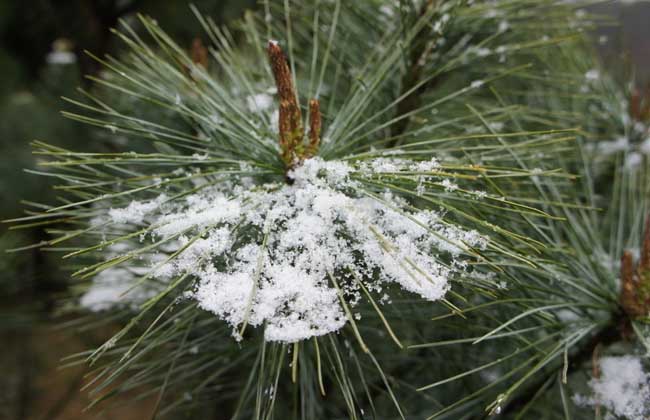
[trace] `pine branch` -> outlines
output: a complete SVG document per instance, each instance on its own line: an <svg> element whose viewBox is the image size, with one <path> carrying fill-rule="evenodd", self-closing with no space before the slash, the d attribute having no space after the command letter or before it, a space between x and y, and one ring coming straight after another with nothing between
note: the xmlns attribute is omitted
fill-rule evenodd
<svg viewBox="0 0 650 420"><path fill-rule="evenodd" d="M363 408L387 415L456 410L461 418L484 415L476 403L505 381L516 380L504 395L508 415L525 408L526 399L546 390L549 369L568 346L571 371L578 371L595 346L621 337L610 324L587 339L613 307L612 272L592 256L622 248L629 217L596 216L591 166L578 146L584 133L571 127L594 127L613 137L612 115L592 111L590 101L620 104L589 83L589 93L579 92L592 65L578 45L566 42L577 25L574 11L553 1L463 2L425 2L420 10L403 8L402 38L391 3L337 1L334 10L320 1L264 1L264 16L252 16L225 30L197 13L212 45L179 46L150 18L140 20L154 45L127 25L118 35L129 50L125 58L95 58L108 69L106 77L92 77L102 92L85 93L85 101L67 100L81 111L65 111L67 117L97 127L104 135L143 140L143 150L119 153L79 153L36 142L36 152L47 169L38 172L59 181L60 203L38 207L17 221L25 226L65 222L46 244L72 258L84 308L125 312L130 319L116 336L82 359L107 361L94 379L95 392L145 387L160 392L161 412L189 405L182 399L166 404L167 395L218 395L218 405L232 408L242 417L357 417ZM627 192L643 190L630 182L615 190L613 205L637 215L647 201ZM473 374L521 359L523 363L487 386ZM436 375L451 375L417 391L403 384L418 383L433 361ZM448 350L448 346L489 341L493 349L466 353ZM460 395L441 386L461 378L478 391ZM570 310L585 327L574 330L558 313ZM458 320L431 326L432 311L437 319L458 315ZM542 344L555 341L550 354L537 353ZM355 357L358 348L370 355L372 364ZM286 41L291 64L279 44L269 38ZM474 94L486 84L494 95ZM468 371L468 358L480 364ZM419 352L400 351L401 343ZM301 100L310 114L303 120ZM320 98L305 97L303 87Z"/></svg>
<svg viewBox="0 0 650 420"><path fill-rule="evenodd" d="M435 78L429 81L425 84L415 89L421 79L422 72L428 63L428 59L435 47L437 38L430 39L430 28L426 25L420 31L410 45L409 52L408 69L403 76L401 82L401 92L399 96L402 96L412 91L396 105L396 115L406 115L417 109L421 106L421 95L426 92L434 88L439 81ZM391 137L395 139L388 146L389 148L399 145L399 137L407 129L410 122L408 117L397 122L391 126ZM437 4L437 0L427 0L422 5L418 15L421 18L430 12Z"/></svg>
<svg viewBox="0 0 650 420"><path fill-rule="evenodd" d="M287 172L299 165L306 159L316 155L320 143L321 123L320 105L318 99L310 99L309 104L309 121L310 129L308 135L308 144L304 144L305 135L298 95L294 85L294 80L285 55L276 41L269 41L268 51L279 99L279 131L281 155Z"/></svg>
<svg viewBox="0 0 650 420"><path fill-rule="evenodd" d="M601 346L607 346L619 341L624 337L623 332L625 317L620 313L616 315L603 327L575 352L568 357L568 368L565 376L570 376L573 372L582 371L586 362L592 362L594 351ZM528 386L526 390L518 394L504 405L502 405L502 409L499 414L505 418L520 413L523 408L527 406L543 385L551 378L556 377L558 373L558 369L551 369L545 374L540 374L532 384ZM483 418L490 418L491 414L486 414Z"/></svg>

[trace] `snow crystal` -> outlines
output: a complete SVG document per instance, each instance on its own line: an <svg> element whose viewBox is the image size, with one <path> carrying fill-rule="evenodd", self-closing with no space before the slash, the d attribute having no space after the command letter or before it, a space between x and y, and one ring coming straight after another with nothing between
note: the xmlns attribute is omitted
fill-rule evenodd
<svg viewBox="0 0 650 420"><path fill-rule="evenodd" d="M641 142L639 149L640 152L646 155L650 155L650 138L648 138Z"/></svg>
<svg viewBox="0 0 650 420"><path fill-rule="evenodd" d="M160 264L166 259L167 254L160 252L146 254L134 264L127 266L113 266L97 274L80 298L79 305L94 312L107 310L116 307L125 307L134 309L163 290L163 283L151 280L141 281L152 269L154 265ZM111 244L106 247L104 254L107 258L111 258L125 255L139 248L138 243L125 241ZM162 251L175 251L180 246L176 240L163 246Z"/></svg>
<svg viewBox="0 0 650 420"><path fill-rule="evenodd" d="M206 153L201 155L201 154L196 153L192 155L192 158L199 161L207 160L209 157L210 156Z"/></svg>
<svg viewBox="0 0 650 420"><path fill-rule="evenodd" d="M490 122L489 124L489 128L494 131L497 132L498 132L502 131L504 127L504 123L502 122Z"/></svg>
<svg viewBox="0 0 650 420"><path fill-rule="evenodd" d="M599 361L601 373L600 378L592 378L589 383L594 395L590 397L576 395L572 398L577 405L600 406L606 408L611 414L633 420L644 420L650 416L650 373L644 372L640 357L631 356L622 356L618 357L604 357Z"/></svg>
<svg viewBox="0 0 650 420"><path fill-rule="evenodd" d="M359 170L366 175L374 173L377 174L385 173L410 172L415 172L426 173L435 171L440 168L440 164L438 160L434 158L426 161L410 161L405 159L389 158L380 157L367 162L363 162L359 164Z"/></svg>
<svg viewBox="0 0 650 420"><path fill-rule="evenodd" d="M641 154L637 152L632 152L627 155L625 160L624 167L627 169L633 169L637 167L638 165L642 163L643 159L643 158Z"/></svg>
<svg viewBox="0 0 650 420"><path fill-rule="evenodd" d="M438 33L442 33L442 30L444 26L448 23L450 19L450 15L446 13L442 15L440 19L435 22L433 26L433 30Z"/></svg>
<svg viewBox="0 0 650 420"><path fill-rule="evenodd" d="M597 148L600 154L607 155L613 154L622 151L627 150L629 146L629 140L625 137L619 137L618 139L610 141L603 141L598 143Z"/></svg>
<svg viewBox="0 0 650 420"><path fill-rule="evenodd" d="M209 116L209 120L214 124L216 125L220 125L223 121L222 117L218 114L217 115L216 113Z"/></svg>
<svg viewBox="0 0 650 420"><path fill-rule="evenodd" d="M128 291L132 284L135 276L125 268L114 268L103 271L94 278L92 286L89 289L80 299L80 305L92 311L100 311L112 308L120 302L122 295Z"/></svg>
<svg viewBox="0 0 650 420"><path fill-rule="evenodd" d="M379 7L380 12L386 16L391 18L394 17L395 13L395 12L392 6L387 4L385 4Z"/></svg>
<svg viewBox="0 0 650 420"><path fill-rule="evenodd" d="M148 267L112 267L103 271L94 277L92 282L81 297L79 302L80 306L94 312L98 312L111 309L115 307L128 307L134 309L139 305L151 298L161 291L160 284L148 282L141 285L136 283L151 269Z"/></svg>
<svg viewBox="0 0 650 420"><path fill-rule="evenodd" d="M161 203L167 199L167 198L164 194L159 196L154 200L147 202L132 201L127 208L111 209L109 211L109 216L114 223L122 224L129 223L133 223L133 224L142 222L144 218L147 214L152 212L160 207Z"/></svg>
<svg viewBox="0 0 650 420"><path fill-rule="evenodd" d="M246 101L248 109L253 112L260 112L265 111L273 105L274 101L272 96L267 93L260 93L252 95L246 97Z"/></svg>
<svg viewBox="0 0 650 420"><path fill-rule="evenodd" d="M445 189L445 191L450 192L452 192L459 188L458 187L458 186L450 181L449 179L445 179L440 183Z"/></svg>
<svg viewBox="0 0 650 420"><path fill-rule="evenodd" d="M596 69L591 69L585 73L585 77L586 79L591 81L598 80L600 77L600 72Z"/></svg>
<svg viewBox="0 0 650 420"><path fill-rule="evenodd" d="M275 109L272 113L270 118L271 120L270 126L271 132L275 133L279 132L279 110ZM323 140L324 144L328 139L326 136ZM278 143L274 140L272 144L275 146Z"/></svg>
<svg viewBox="0 0 650 420"><path fill-rule="evenodd" d="M47 54L46 59L47 63L55 65L66 65L75 63L77 58L73 52L67 51L54 51Z"/></svg>
<svg viewBox="0 0 650 420"><path fill-rule="evenodd" d="M595 69L592 69L585 73L585 79L590 80L596 80L600 79L600 73L599 71Z"/></svg>
<svg viewBox="0 0 650 420"><path fill-rule="evenodd" d="M482 48L476 48L474 51L478 57L483 57L487 56L491 54L491 50L489 48L481 47Z"/></svg>
<svg viewBox="0 0 650 420"><path fill-rule="evenodd" d="M266 341L294 342L337 331L348 322L341 300L352 308L362 299L359 282L372 292L383 293L382 302L391 301L382 289L393 285L431 301L440 300L449 288L449 276L468 270L468 264L460 258L471 248L485 249L488 239L476 231L463 229L443 221L441 215L431 210L412 211L405 199L387 192L370 195L358 188L362 179L397 173L420 182L434 176L441 164L435 159L421 161L381 158L353 164L312 158L290 172L291 184L284 183L223 185L207 188L169 204L163 213L160 205L168 199L163 195L148 202L133 202L123 209L111 209L109 215L114 222L122 224L149 223L151 238L175 240L169 251L183 250L169 262L157 266L151 276L162 282L187 273L197 281L186 296L196 300L201 308L211 312L231 325L235 338L240 339L243 325L263 326ZM459 187L445 179L441 183L450 193ZM111 293L121 294L122 288L115 286Z"/></svg>

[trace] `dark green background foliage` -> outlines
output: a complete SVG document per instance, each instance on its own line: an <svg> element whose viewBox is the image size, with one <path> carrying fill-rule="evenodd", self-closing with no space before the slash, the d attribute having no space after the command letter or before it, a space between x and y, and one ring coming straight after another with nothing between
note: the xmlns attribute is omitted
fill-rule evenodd
<svg viewBox="0 0 650 420"><path fill-rule="evenodd" d="M37 163L29 145L32 140L47 140L56 145L77 150L105 150L114 148L104 132L61 118L60 111L65 108L61 95L75 97L76 87L92 89L91 82L83 76L95 74L100 68L83 51L88 50L100 56L108 53L120 55L120 46L110 31L122 18L132 23L136 13L151 14L183 45L190 46L192 39L202 33L185 0L76 0L68 1L46 0L23 1L3 0L0 4L0 149L0 196L3 204L0 213L0 220L18 216L25 207L21 201L52 201L51 185L46 178L27 173L23 169L36 169ZM79 387L78 373L60 373L55 370L60 358L72 352L79 351L102 341L102 336L71 337L51 327L55 314L55 303L65 288L66 273L59 256L35 248L20 252L5 254L5 250L39 242L45 238L44 226L10 231L4 224L0 229L0 341L2 348L0 355L0 418L81 418L78 413L87 402L75 401ZM199 0L194 2L197 7L220 23L239 17L245 8L254 6L254 0L212 1ZM56 40L66 40L77 60L69 64L49 64L47 58ZM137 408L114 413L115 418L143 418ZM61 346L62 340L73 344Z"/></svg>

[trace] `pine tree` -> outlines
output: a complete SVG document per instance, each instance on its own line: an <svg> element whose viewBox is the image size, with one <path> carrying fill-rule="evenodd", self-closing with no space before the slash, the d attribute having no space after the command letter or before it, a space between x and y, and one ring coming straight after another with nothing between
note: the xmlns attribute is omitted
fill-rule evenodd
<svg viewBox="0 0 650 420"><path fill-rule="evenodd" d="M352 2L336 0L266 1L236 24L221 28L194 9L208 41L196 40L189 49L176 43L149 17L139 19L150 40L124 22L116 34L130 50L122 58L94 57L106 69L83 99L66 99L77 109L63 114L129 141L115 153L79 153L35 141L35 154L48 158L42 174L59 180L60 203L39 205L19 222L56 224L46 245L74 263L75 290L66 307L98 314L82 321L85 327L110 320L124 327L101 347L70 359L73 364L90 362L92 378L88 384L98 403L121 391L142 390L142 397L158 394L157 415L178 411L200 418L479 418L497 415L507 418L591 418L593 413L640 420L650 415L650 377L642 372L650 341L650 227L648 223L648 126L650 97L628 92L598 68L584 34L595 21L575 6L548 0Z"/></svg>

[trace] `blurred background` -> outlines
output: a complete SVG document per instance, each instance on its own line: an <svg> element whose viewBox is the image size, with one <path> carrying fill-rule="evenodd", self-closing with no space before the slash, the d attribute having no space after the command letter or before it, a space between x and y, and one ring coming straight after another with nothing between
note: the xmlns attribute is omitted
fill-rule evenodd
<svg viewBox="0 0 650 420"><path fill-rule="evenodd" d="M76 87L93 88L84 75L95 75L100 69L83 51L88 50L99 56L109 53L119 56L120 46L109 30L121 19L134 22L137 12L153 16L168 33L182 45L190 46L193 39L202 33L185 0L0 0L0 176L0 220L18 217L23 214L25 202L53 202L54 198L47 178L28 173L24 169L37 170L35 157L31 155L29 142L36 139L74 150L96 150L109 147L109 139L105 134L61 117L59 111L65 106L59 96L73 96ZM0 419L135 419L148 418L155 401L123 401L124 405L102 412L80 413L89 401L79 390L84 381L82 368L59 369L64 356L99 345L112 333L111 329L78 332L73 328L58 327L65 320L57 314L55 304L65 290L66 272L57 255L35 248L9 253L4 251L39 242L46 238L44 226L9 231L6 224L0 226ZM631 80L642 90L650 81L650 2L626 0L593 5L588 11L609 16L613 22L594 31L592 37L605 65L613 63L620 81ZM199 10L221 23L238 18L246 8L255 8L255 0L193 0Z"/></svg>

